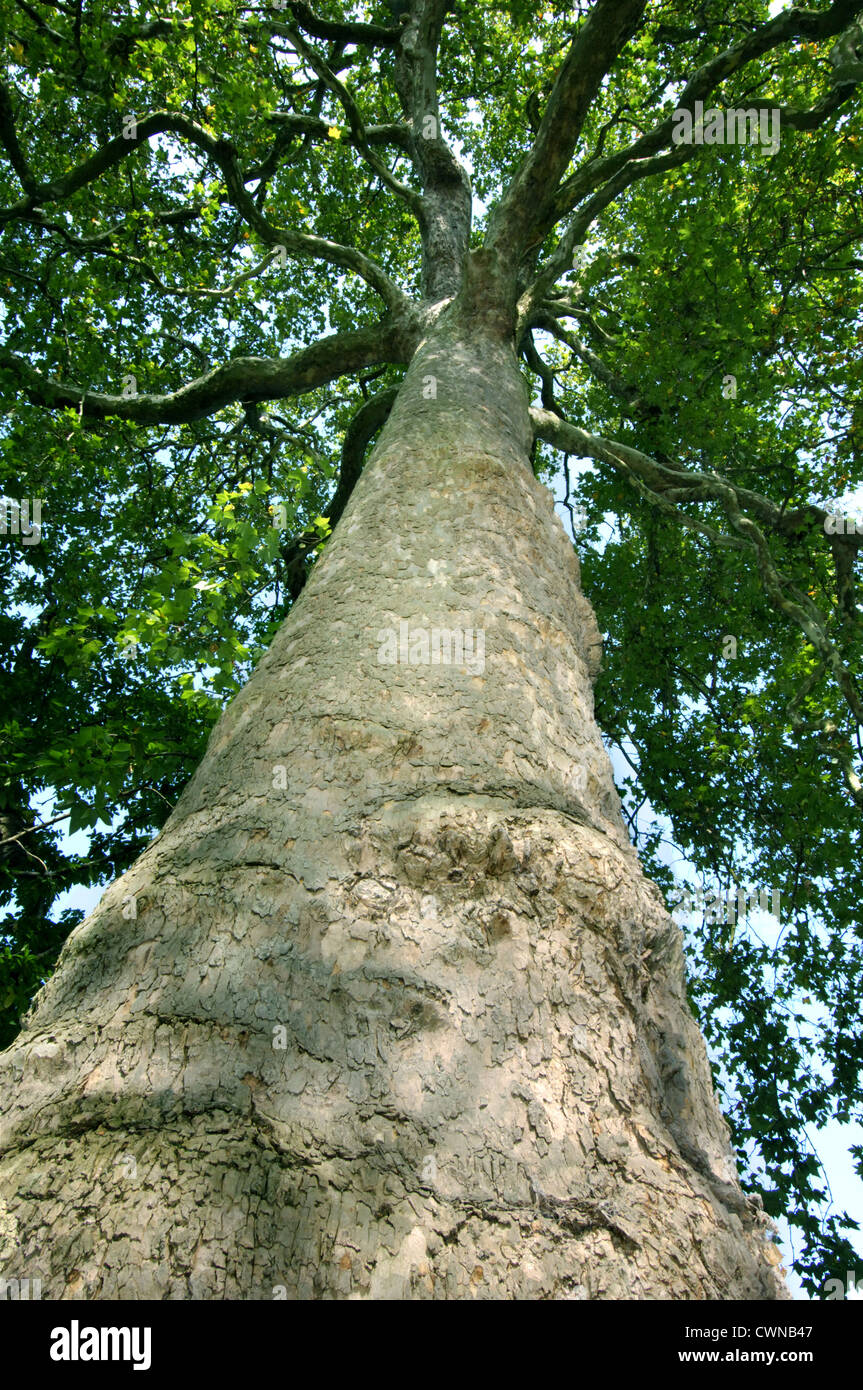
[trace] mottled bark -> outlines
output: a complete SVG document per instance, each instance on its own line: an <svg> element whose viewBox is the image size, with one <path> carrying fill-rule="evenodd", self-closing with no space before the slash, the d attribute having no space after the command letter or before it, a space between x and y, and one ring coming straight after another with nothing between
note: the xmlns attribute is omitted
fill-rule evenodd
<svg viewBox="0 0 863 1390"><path fill-rule="evenodd" d="M498 314L467 318L453 305L419 347L394 408L323 559L254 675L215 728L205 759L160 835L71 937L18 1042L1 1058L4 1112L0 1169L6 1276L42 1277L44 1297L783 1298L762 1216L740 1191L700 1037L685 998L680 935L629 844L591 702L600 637L552 498L530 473L528 400ZM381 632L481 628L485 664L380 664Z"/></svg>

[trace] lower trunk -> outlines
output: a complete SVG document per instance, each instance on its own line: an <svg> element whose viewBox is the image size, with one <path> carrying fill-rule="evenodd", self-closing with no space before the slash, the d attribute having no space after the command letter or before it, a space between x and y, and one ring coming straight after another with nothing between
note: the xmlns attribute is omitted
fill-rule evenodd
<svg viewBox="0 0 863 1390"><path fill-rule="evenodd" d="M42 1297L250 1299L280 1297L774 1298L786 1296L758 1210L741 1194L700 1036L685 999L680 935L630 847L593 713L591 683L600 637L579 583L579 565L549 497L528 468L527 400L511 349L479 331L473 340L442 320L416 354L393 412L332 541L268 653L214 730L206 757L160 835L71 937L19 1040L2 1058L1 1271L42 1280Z"/></svg>

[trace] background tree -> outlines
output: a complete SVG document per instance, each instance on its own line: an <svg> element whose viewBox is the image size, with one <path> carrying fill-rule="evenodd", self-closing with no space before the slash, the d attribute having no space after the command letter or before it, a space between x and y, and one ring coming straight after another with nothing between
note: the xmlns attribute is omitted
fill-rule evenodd
<svg viewBox="0 0 863 1390"><path fill-rule="evenodd" d="M77 915L51 906L71 884L106 882L132 865L198 762L215 717L267 648L342 512L413 357L455 296L461 318L513 342L533 393L534 471L549 478L563 459L591 460L566 498L584 508L584 584L608 639L596 700L599 725L632 763L631 806L648 799L709 883L770 885L782 891L782 933L774 942L709 921L690 935L692 995L719 1066L737 1147L775 1216L786 1211L804 1236L798 1267L809 1289L854 1263L844 1218L825 1211L827 1193L807 1129L860 1114L860 921L854 870L860 786L860 626L853 573L861 536L828 523L832 500L860 485L860 292L856 43L860 5L838 3L769 14L765 4L331 6L200 4L130 15L105 5L3 3L6 78L0 96L6 420L1 442L6 496L45 499L42 542L3 537L4 624L3 999L7 1042ZM780 149L673 143L672 110L704 105L779 108ZM71 827L93 830L86 855L64 855L53 818L34 809L48 791ZM638 845L656 881L671 887L654 832Z"/></svg>

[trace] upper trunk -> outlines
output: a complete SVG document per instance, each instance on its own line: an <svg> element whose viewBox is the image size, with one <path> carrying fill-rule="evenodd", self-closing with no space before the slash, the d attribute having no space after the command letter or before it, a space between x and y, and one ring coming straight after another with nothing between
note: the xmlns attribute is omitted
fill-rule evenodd
<svg viewBox="0 0 863 1390"><path fill-rule="evenodd" d="M269 651L214 730L205 759L160 835L72 936L22 1035L2 1059L6 1105L0 1185L18 1234L3 1273L43 1278L43 1296L259 1298L306 1295L681 1298L783 1297L758 1212L741 1195L700 1037L684 998L680 936L630 846L593 713L590 677L600 644L571 543L530 466L526 391L500 324L478 314L472 327L454 305L417 350L394 409L333 538ZM425 662L436 629L473 635L461 662Z"/></svg>

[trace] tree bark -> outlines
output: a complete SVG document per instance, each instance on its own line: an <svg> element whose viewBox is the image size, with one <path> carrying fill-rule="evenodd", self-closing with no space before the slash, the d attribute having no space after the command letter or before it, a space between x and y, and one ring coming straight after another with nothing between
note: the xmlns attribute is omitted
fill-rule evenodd
<svg viewBox="0 0 863 1390"><path fill-rule="evenodd" d="M252 1299L280 1297L675 1299L787 1298L763 1216L741 1192L699 1033L686 1001L680 936L629 843L591 701L601 642L570 542L530 464L528 399L508 334L474 295L472 316L451 305L428 331L338 528L272 646L215 728L205 758L161 833L68 940L58 967L2 1061L1 1268L6 1277L41 1277L43 1298ZM383 635L405 623L415 654L431 629L483 630L485 663L382 664Z"/></svg>

